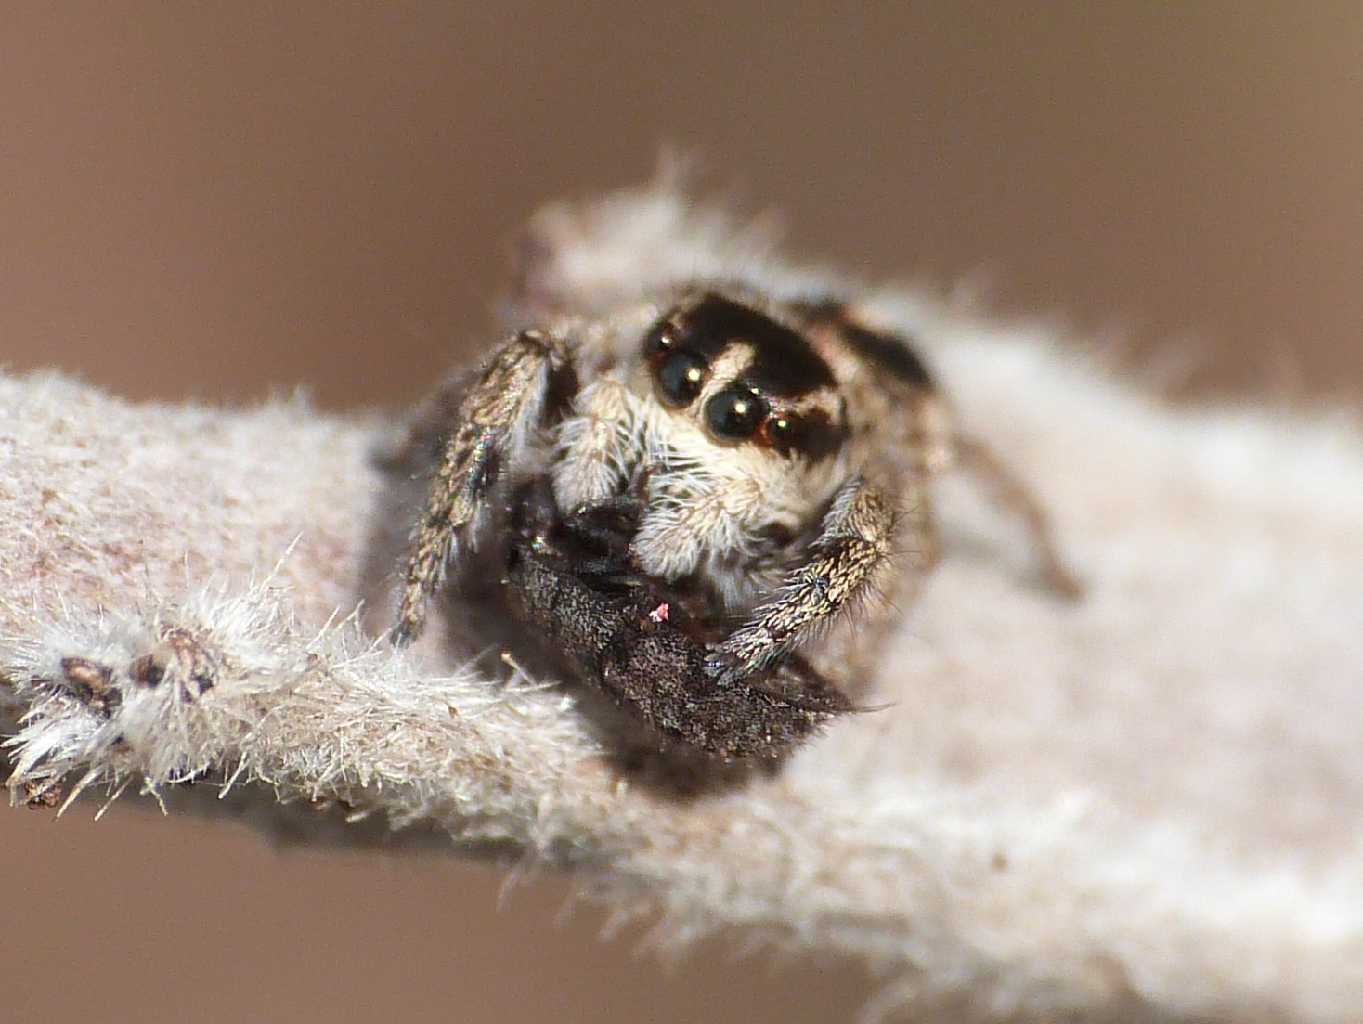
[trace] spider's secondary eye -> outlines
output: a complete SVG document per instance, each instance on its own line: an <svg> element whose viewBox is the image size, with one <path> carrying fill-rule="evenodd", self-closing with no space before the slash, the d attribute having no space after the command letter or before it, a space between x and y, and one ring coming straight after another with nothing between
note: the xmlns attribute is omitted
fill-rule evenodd
<svg viewBox="0 0 1363 1024"><path fill-rule="evenodd" d="M651 360L656 360L664 356L675 346L674 327L665 320L655 325L644 337L643 350L645 357Z"/></svg>
<svg viewBox="0 0 1363 1024"><path fill-rule="evenodd" d="M746 388L732 387L717 394L706 403L705 412L706 422L711 433L718 439L733 441L745 440L751 437L768 413L767 403L761 396Z"/></svg>
<svg viewBox="0 0 1363 1024"><path fill-rule="evenodd" d="M700 392L708 375L708 364L700 355L684 350L669 353L657 368L656 377L659 393L664 402L670 406L679 408L690 404Z"/></svg>
<svg viewBox="0 0 1363 1024"><path fill-rule="evenodd" d="M790 414L782 412L774 412L762 422L760 440L768 446L783 452L798 443L801 423Z"/></svg>

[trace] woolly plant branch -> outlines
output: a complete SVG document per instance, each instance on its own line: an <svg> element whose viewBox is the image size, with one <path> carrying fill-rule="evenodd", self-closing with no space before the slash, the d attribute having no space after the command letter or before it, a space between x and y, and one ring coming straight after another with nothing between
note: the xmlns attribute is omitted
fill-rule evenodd
<svg viewBox="0 0 1363 1024"><path fill-rule="evenodd" d="M887 977L881 1010L903 1004L988 1018L1137 1017L1348 1021L1363 1010L1363 450L1350 424L1250 410L1175 411L1117 385L1035 329L999 329L888 291L867 302L877 317L919 337L972 432L989 438L1053 508L1059 537L1089 586L1082 603L1059 603L1034 583L1015 529L956 481L941 488L946 560L911 608L872 694L882 708L836 724L777 771L687 797L632 780L575 689L552 679L488 679L434 629L413 651L397 652L377 638L392 609L388 589L406 530L405 496L377 466L393 425L319 414L296 402L243 410L128 404L57 375L0 378L0 686L18 724L9 744L14 801L59 804L79 792L224 795L198 804L228 815L242 801L334 804L345 817L449 834L455 849L496 849L577 871L586 887L616 907L656 912L666 941L741 928L777 943L864 958ZM759 266L779 290L819 279L775 262L765 239L659 191L549 211L535 222L542 262L522 289L544 304L560 293L601 294L681 273Z"/></svg>

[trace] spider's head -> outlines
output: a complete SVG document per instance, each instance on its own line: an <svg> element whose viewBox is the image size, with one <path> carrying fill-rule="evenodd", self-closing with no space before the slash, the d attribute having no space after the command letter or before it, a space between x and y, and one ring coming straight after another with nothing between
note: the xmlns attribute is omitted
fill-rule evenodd
<svg viewBox="0 0 1363 1024"><path fill-rule="evenodd" d="M714 444L727 447L751 446L787 459L820 462L837 454L848 436L846 404L830 366L800 332L743 303L710 291L682 301L662 316L643 337L643 357L650 371L655 397L663 406L696 422Z"/></svg>

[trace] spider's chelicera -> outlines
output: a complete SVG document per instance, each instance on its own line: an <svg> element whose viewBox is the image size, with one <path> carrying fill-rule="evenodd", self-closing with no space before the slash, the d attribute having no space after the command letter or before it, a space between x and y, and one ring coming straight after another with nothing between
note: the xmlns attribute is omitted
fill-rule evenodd
<svg viewBox="0 0 1363 1024"><path fill-rule="evenodd" d="M664 743L680 743L724 759L778 756L853 704L828 667L872 646L874 621L846 614L874 594L898 595L932 568L938 553L929 489L933 476L954 463L982 470L1030 525L1052 585L1072 590L1036 504L981 444L958 435L927 369L905 340L862 323L848 304L831 298L778 303L741 288L693 286L591 321L566 318L511 337L474 374L456 378L432 400L441 452L412 544L394 636L404 643L421 632L429 597L474 548L495 551L506 613L521 621L579 677L634 714Z"/></svg>

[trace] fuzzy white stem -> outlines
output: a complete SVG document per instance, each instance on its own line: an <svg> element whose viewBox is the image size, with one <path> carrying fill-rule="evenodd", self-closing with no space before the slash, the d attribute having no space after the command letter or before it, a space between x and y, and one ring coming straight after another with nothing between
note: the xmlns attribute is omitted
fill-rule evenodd
<svg viewBox="0 0 1363 1024"><path fill-rule="evenodd" d="M363 598L383 605L390 553L403 532L371 455L384 426L329 416L287 402L245 411L127 404L55 375L0 379L0 675L24 720L10 746L17 799L41 798L56 782L166 792L188 778L198 790L233 780L222 813L246 790L288 801L337 801L349 814L447 830L456 846L505 848L576 869L605 900L662 913L660 934L674 942L718 928L752 928L776 941L861 956L882 966L895 983L888 997L1037 1019L1062 1010L1344 1022L1363 1012L1363 453L1351 426L1250 411L1175 412L1129 392L1053 348L1045 333L954 321L919 302L886 294L872 308L920 337L974 433L990 438L1054 508L1059 536L1090 589L1081 604L1065 605L1031 584L1018 538L964 487L944 488L945 563L905 619L875 695L892 706L836 725L773 777L689 800L626 781L571 690L548 681L491 682L448 657L437 634L407 654L373 641L375 619L350 615Z"/></svg>

